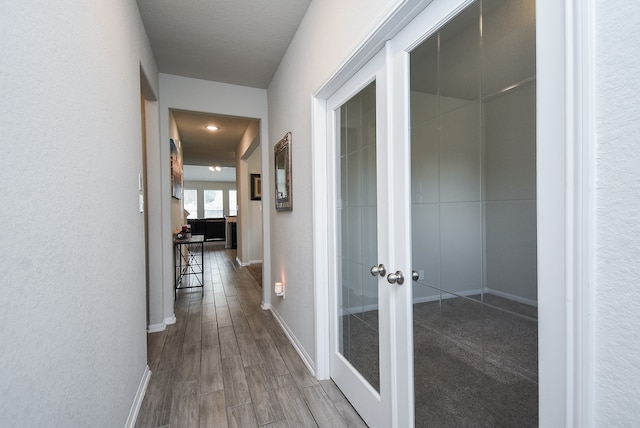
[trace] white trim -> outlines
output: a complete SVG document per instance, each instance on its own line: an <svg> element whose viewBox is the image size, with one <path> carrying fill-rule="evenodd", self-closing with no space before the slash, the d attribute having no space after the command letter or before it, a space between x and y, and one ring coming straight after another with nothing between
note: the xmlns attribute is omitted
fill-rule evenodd
<svg viewBox="0 0 640 428"><path fill-rule="evenodd" d="M531 306L538 307L538 303L536 300L530 299L513 294L508 293L496 290L490 288L486 288L485 293L491 294L500 297L513 301Z"/></svg>
<svg viewBox="0 0 640 428"><path fill-rule="evenodd" d="M141 407L147 388L151 376L151 372L148 365L147 365L144 370L142 378L139 385L126 422L125 424L125 428L133 428L135 425L139 411Z"/></svg>
<svg viewBox="0 0 640 428"><path fill-rule="evenodd" d="M313 95L319 99L327 99L373 57L379 51L384 48L386 41L392 38L403 29L406 25L429 5L434 0L395 0L386 11L376 27L364 37L362 41L336 70L320 87Z"/></svg>
<svg viewBox="0 0 640 428"><path fill-rule="evenodd" d="M280 325L291 344L301 358L302 361L309 370L314 377L316 377L316 371L313 362L312 358L304 351L304 347L300 344L296 337L277 311L273 308L269 308L274 317Z"/></svg>
<svg viewBox="0 0 640 428"><path fill-rule="evenodd" d="M314 295L315 305L316 373L317 379L330 379L330 366L329 351L330 347L329 312L329 294L328 290L329 276L327 269L329 265L328 248L328 213L326 207L326 200L328 194L327 183L327 154L325 145L317 142L327 141L326 118L326 101L316 97L312 97L312 153L312 180L313 218L314 266Z"/></svg>
<svg viewBox="0 0 640 428"><path fill-rule="evenodd" d="M255 264L260 264L264 262L261 260L251 260L247 262L242 262L240 258L238 257L236 257L236 261L238 264L239 265L243 267L249 266Z"/></svg>
<svg viewBox="0 0 640 428"><path fill-rule="evenodd" d="M537 174L538 212L538 252L539 352L539 426L583 426L590 423L592 381L584 380L590 376L589 359L594 357L583 353L591 351L592 321L588 319L592 291L584 283L591 274L593 226L582 210L593 203L589 194L590 167L589 154L593 148L593 141L582 142L583 133L592 135L589 110L593 108L589 90L590 70L582 70L584 61L589 59L589 36L590 24L586 18L589 5L583 8L580 0L538 0L536 4L537 36L537 170L542 173Z"/></svg>
<svg viewBox="0 0 640 428"><path fill-rule="evenodd" d="M161 323L148 325L147 329L147 333L154 333L164 331L166 328L166 322L164 321Z"/></svg>
<svg viewBox="0 0 640 428"><path fill-rule="evenodd" d="M566 32L567 36L567 154L568 200L567 260L568 334L568 354L567 426L593 427L595 420L594 386L595 326L595 253L596 249L595 212L595 181L594 172L596 143L595 120L595 77L594 0L567 0Z"/></svg>
<svg viewBox="0 0 640 428"><path fill-rule="evenodd" d="M153 333L160 332L165 330L167 325L175 324L176 323L176 319L175 314L172 314L171 316L164 319L162 323L148 325L147 329L147 333Z"/></svg>

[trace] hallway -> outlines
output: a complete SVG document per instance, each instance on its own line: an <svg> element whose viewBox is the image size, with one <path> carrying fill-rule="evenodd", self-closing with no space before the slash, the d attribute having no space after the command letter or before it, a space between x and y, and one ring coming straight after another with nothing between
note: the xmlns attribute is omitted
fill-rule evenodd
<svg viewBox="0 0 640 428"><path fill-rule="evenodd" d="M136 427L333 427L367 427L331 380L318 381L309 372L270 311L263 311L260 307L262 290L247 268L235 264L236 252L217 246L205 246L204 293L199 289L178 293L175 309L177 322L162 332L148 334L148 362L152 375L137 420Z"/></svg>

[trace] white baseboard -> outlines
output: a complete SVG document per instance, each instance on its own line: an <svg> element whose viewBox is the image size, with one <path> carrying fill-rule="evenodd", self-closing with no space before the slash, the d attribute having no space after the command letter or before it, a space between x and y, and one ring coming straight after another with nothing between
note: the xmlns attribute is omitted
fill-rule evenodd
<svg viewBox="0 0 640 428"><path fill-rule="evenodd" d="M305 352L302 346L295 337L292 332L284 322L278 313L274 308L270 308L273 315L280 325L294 348L301 358L306 367L308 368L314 377L316 377L315 365L313 361L309 355Z"/></svg>
<svg viewBox="0 0 640 428"><path fill-rule="evenodd" d="M445 292L431 296L417 297L413 297L413 304L424 303L453 298L460 296L472 296L481 294L482 290L478 289L473 290L458 292L455 295ZM485 289L484 293L494 295L513 301L535 307L537 307L537 302L533 300L507 293L491 289ZM359 307L346 308L346 311L343 310L342 314L351 313L368 312L378 310L378 305L373 304Z"/></svg>
<svg viewBox="0 0 640 428"><path fill-rule="evenodd" d="M147 333L153 333L160 332L165 330L167 325L174 324L175 324L176 320L175 315L173 315L170 317L165 318L162 323L156 324L152 324L148 325L147 329Z"/></svg>
<svg viewBox="0 0 640 428"><path fill-rule="evenodd" d="M457 292L456 295L445 292L440 293L442 294L437 294L432 296L416 297L413 298L413 304L420 303L424 303L447 299L454 298L460 296L470 296L477 295L481 294L482 290L480 289L476 289L474 290L465 291L461 292Z"/></svg>
<svg viewBox="0 0 640 428"><path fill-rule="evenodd" d="M261 260L251 260L247 262L243 262L238 258L240 257L236 257L236 260L239 265L244 267L249 266L255 264L260 264L264 262Z"/></svg>
<svg viewBox="0 0 640 428"><path fill-rule="evenodd" d="M147 329L147 333L154 333L164 331L166 328L166 323L164 320L162 323L156 324L152 324L148 325Z"/></svg>
<svg viewBox="0 0 640 428"><path fill-rule="evenodd" d="M148 365L145 368L145 369L133 402L131 407L130 412L125 425L125 428L134 428L141 405L146 392L149 381L151 376L151 372Z"/></svg>
<svg viewBox="0 0 640 428"><path fill-rule="evenodd" d="M513 301L535 307L539 306L538 305L537 301L519 296L512 294L507 293L488 288L485 292L491 294Z"/></svg>
<svg viewBox="0 0 640 428"><path fill-rule="evenodd" d="M270 310L271 308L271 307L270 303L268 303L262 302L261 304L261 308L264 310Z"/></svg>

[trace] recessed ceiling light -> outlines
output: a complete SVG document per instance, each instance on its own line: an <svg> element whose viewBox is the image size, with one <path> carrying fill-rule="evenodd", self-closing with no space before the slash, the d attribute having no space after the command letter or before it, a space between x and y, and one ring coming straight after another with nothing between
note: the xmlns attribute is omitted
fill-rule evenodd
<svg viewBox="0 0 640 428"><path fill-rule="evenodd" d="M215 131L220 129L217 126L213 125L207 125L205 128L210 131Z"/></svg>
<svg viewBox="0 0 640 428"><path fill-rule="evenodd" d="M222 170L223 169L219 166L211 166L210 165L209 170L213 172L218 172Z"/></svg>

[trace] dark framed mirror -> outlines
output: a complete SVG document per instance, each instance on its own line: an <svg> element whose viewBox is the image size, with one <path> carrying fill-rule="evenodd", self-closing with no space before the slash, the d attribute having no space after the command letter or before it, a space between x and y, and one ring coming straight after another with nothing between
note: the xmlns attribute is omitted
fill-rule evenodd
<svg viewBox="0 0 640 428"><path fill-rule="evenodd" d="M280 211L292 209L291 162L291 132L289 132L274 146L275 180L275 198L276 210Z"/></svg>

